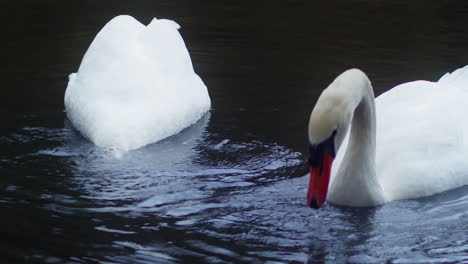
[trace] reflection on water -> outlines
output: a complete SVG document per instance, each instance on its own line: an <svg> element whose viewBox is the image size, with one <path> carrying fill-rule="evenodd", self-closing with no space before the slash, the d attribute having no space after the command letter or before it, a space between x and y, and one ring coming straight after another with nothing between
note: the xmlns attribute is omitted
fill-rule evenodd
<svg viewBox="0 0 468 264"><path fill-rule="evenodd" d="M74 263L100 262L135 263L178 263L182 262L227 263L264 263L269 261L284 263L380 263L388 261L395 263L461 263L467 259L467 226L468 186L423 199L393 202L377 208L343 208L327 204L320 210L312 210L306 206L304 198L308 180L302 155L275 144L266 144L259 141L239 142L206 131L211 116L207 115L195 125L177 135L155 144L127 153L117 153L113 150L98 148L68 127L62 129L26 127L12 134L0 138L3 153L0 168L8 178L12 171L24 173L24 177L10 178L9 184L0 186L2 211L14 218L2 220L3 229L10 227L5 234L8 241L29 240L27 244L10 243L3 246L9 250L6 257L17 261L24 256L30 261L61 262L68 260ZM14 143L17 148L7 148Z"/></svg>
<svg viewBox="0 0 468 264"><path fill-rule="evenodd" d="M52 224L51 228L57 232L45 239L59 240L63 236L69 236L70 225L79 225L82 232L104 243L107 250L118 252L121 248L135 251L134 254L112 257L113 261L134 263L142 254L168 261L180 254L183 260L192 255L197 259L204 259L214 251L219 253L222 259L224 255L241 257L242 253L231 254L229 249L206 243L204 239L200 240L198 230L224 216L252 206L250 201L240 202L229 201L233 197L249 195L257 188L298 175L297 170L302 161L300 154L275 144L266 144L259 141L240 142L205 132L210 116L206 115L203 119L179 134L155 144L131 152L121 153L97 147L79 135L67 126L63 129L54 129L35 127L24 127L17 132L0 138L0 143L6 151L1 164L18 173L24 168L34 175L28 176L31 181L25 182L21 179L16 179L2 189L5 205L13 210L18 204L28 207L39 203L38 210L54 214L58 221L72 217L74 223ZM146 245L139 240L143 237L150 236L155 232L162 235L160 245ZM31 153L15 153L20 149L36 149ZM108 237L120 236L125 240L114 239L109 241ZM8 144L20 144L15 148L8 148ZM35 181L42 183L30 190ZM46 182L39 177L49 177ZM27 215L38 212L22 212ZM104 257L100 252L95 257ZM37 247L32 246L33 251L38 251ZM40 258L55 254L48 253ZM83 262L90 259L78 258Z"/></svg>
<svg viewBox="0 0 468 264"><path fill-rule="evenodd" d="M325 259L330 261L358 263L381 263L385 260L395 263L461 263L467 259L467 232L466 207L468 202L467 187L461 188L426 198L408 201L398 201L373 209L369 209L329 207L326 214L321 215L324 221L330 220L332 224L327 223L324 228L311 237L309 263L319 263Z"/></svg>

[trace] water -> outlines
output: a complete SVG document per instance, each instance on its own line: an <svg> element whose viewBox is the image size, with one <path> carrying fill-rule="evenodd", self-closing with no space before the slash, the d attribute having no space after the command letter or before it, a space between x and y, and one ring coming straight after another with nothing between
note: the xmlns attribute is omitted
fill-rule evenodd
<svg viewBox="0 0 468 264"><path fill-rule="evenodd" d="M1 45L3 62L0 66L3 87L0 99L0 213L0 259L5 263L465 263L468 258L468 186L422 199L394 202L375 208L344 208L327 204L319 210L308 209L304 200L307 186L306 145L306 129L309 114L320 92L337 74L350 67L358 66L368 73L378 94L402 82L418 79L436 80L444 73L468 64L468 5L460 1L333 1L233 2L204 1L195 5L192 1L82 1L72 4L54 0L2 2L4 28ZM163 141L128 153L98 148L73 131L63 114L63 97L69 73L75 72L86 49L99 29L111 18L122 13L130 14L146 24L154 17L175 19L182 27L181 32L191 53L194 67L207 84L214 107L200 122L179 134Z"/></svg>

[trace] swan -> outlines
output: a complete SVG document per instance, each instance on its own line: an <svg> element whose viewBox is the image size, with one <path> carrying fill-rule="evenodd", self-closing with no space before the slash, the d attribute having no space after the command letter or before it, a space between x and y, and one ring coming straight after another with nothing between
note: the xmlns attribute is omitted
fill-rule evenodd
<svg viewBox="0 0 468 264"><path fill-rule="evenodd" d="M322 92L311 113L308 128L310 177L307 198L308 205L313 208L319 208L326 200L336 205L359 207L369 207L381 205L391 201L424 197L468 184L468 116L465 109L468 104L468 66L444 75L437 82L423 81L414 81L399 85L375 98L370 80L364 72L358 69L350 69L341 74Z"/></svg>
<svg viewBox="0 0 468 264"><path fill-rule="evenodd" d="M126 151L138 148L176 134L196 122L209 110L211 103L207 88L201 79L194 71L189 53L181 36L178 31L179 25L174 21L154 18L146 27L129 15L120 15L109 21L98 33L85 54L77 72L70 75L64 97L65 111L74 128L98 146Z"/></svg>

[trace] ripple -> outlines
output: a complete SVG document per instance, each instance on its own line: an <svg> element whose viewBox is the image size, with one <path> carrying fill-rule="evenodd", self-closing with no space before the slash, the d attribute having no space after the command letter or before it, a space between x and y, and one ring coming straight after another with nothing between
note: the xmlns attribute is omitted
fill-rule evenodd
<svg viewBox="0 0 468 264"><path fill-rule="evenodd" d="M173 204L185 199L186 200L197 200L206 197L205 192L194 190L186 190L188 191L174 193L166 192L149 198L137 204L138 207L147 208L155 207L164 205Z"/></svg>
<svg viewBox="0 0 468 264"><path fill-rule="evenodd" d="M122 256L108 257L109 260L114 261L121 263L174 263L177 259L171 256L155 250L154 247L148 247L142 246L133 242L125 241L118 241L113 244L119 247L132 249L135 255L138 255L138 258L129 258L126 256Z"/></svg>
<svg viewBox="0 0 468 264"><path fill-rule="evenodd" d="M236 262L277 263L332 262L339 263L412 263L463 262L467 257L467 226L468 186L420 199L392 202L376 208L346 208L327 204L319 210L312 210L305 204L305 195L308 182L307 169L301 154L279 145L256 140L240 141L207 132L205 122L161 142L127 153L118 153L114 150L98 148L68 128L60 129L28 127L0 139L1 146L20 145L16 150L5 149L0 160L5 184L0 189L2 207L12 212L21 208L25 215L33 205L43 215L42 222L53 227L50 231L54 239L61 239L72 230L84 230L87 236L93 237L89 257L73 258L74 262L163 263L177 263L182 261L229 263ZM112 252L105 256L101 252Z"/></svg>
<svg viewBox="0 0 468 264"><path fill-rule="evenodd" d="M221 208L225 206L222 204L217 204L201 203L199 204L191 205L187 206L179 207L166 211L165 214L168 215L178 217L185 217L189 215L192 215L201 213L202 211L214 208Z"/></svg>
<svg viewBox="0 0 468 264"><path fill-rule="evenodd" d="M117 234L126 234L126 235L130 234L134 234L137 232L131 231L127 231L115 229L108 228L105 226L99 226L95 227L95 229L100 231L112 233Z"/></svg>

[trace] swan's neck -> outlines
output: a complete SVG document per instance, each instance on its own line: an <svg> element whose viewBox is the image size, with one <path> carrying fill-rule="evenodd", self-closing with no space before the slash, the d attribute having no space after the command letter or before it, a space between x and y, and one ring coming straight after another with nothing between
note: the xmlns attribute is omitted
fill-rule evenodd
<svg viewBox="0 0 468 264"><path fill-rule="evenodd" d="M366 76L363 80L351 83L346 92L354 94L348 94L349 101L348 110L353 111L348 145L341 165L329 189L329 194L328 199L334 203L339 204L357 206L372 206L384 203L385 202L383 191L376 176L375 153L376 155L376 117L374 95L372 87Z"/></svg>

